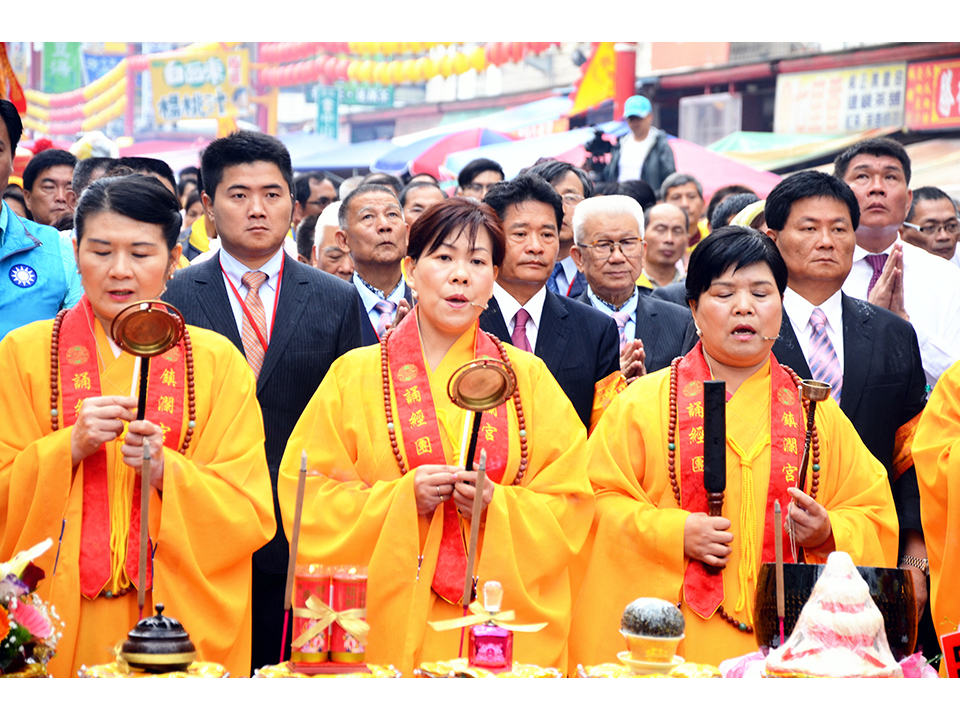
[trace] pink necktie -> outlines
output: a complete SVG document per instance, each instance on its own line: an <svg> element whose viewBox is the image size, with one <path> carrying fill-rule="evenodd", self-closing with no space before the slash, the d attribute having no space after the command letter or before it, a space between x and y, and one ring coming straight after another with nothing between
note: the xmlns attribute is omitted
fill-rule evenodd
<svg viewBox="0 0 960 720"><path fill-rule="evenodd" d="M866 257L864 258L873 269L873 274L869 282L868 287L867 296L872 291L880 277L888 257L887 253L864 256Z"/></svg>
<svg viewBox="0 0 960 720"><path fill-rule="evenodd" d="M631 319L631 315L629 312L621 311L614 311L612 316L616 323L618 328L620 349L622 350L626 342L625 329L627 322Z"/></svg>
<svg viewBox="0 0 960 720"><path fill-rule="evenodd" d="M267 279L268 275L263 272L244 272L241 279L242 285L248 288L244 302L260 333L259 337L246 312L243 313L241 334L244 351L247 361L254 373L258 377L264 360L265 350L260 341L261 336L266 341L267 335L264 306L258 292L260 287Z"/></svg>
<svg viewBox="0 0 960 720"><path fill-rule="evenodd" d="M515 347L528 352L533 352L526 334L526 325L530 317L529 312L522 308L515 314L515 327L511 336L511 342Z"/></svg>
<svg viewBox="0 0 960 720"><path fill-rule="evenodd" d="M838 358L834 347L825 330L826 316L820 308L815 308L811 315L809 323L812 327L811 337L812 345L809 366L814 379L831 384L831 393L838 404L840 401L843 378Z"/></svg>
<svg viewBox="0 0 960 720"><path fill-rule="evenodd" d="M377 302L373 307L381 313L377 328L377 335L381 337L392 322L397 305L391 301L387 300L382 300Z"/></svg>

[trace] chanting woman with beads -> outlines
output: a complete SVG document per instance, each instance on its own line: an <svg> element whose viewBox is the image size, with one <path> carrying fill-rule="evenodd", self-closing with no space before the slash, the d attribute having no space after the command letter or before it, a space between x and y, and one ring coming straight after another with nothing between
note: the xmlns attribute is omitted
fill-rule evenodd
<svg viewBox="0 0 960 720"><path fill-rule="evenodd" d="M111 662L114 648L138 622L139 523L148 522L150 541L146 604L159 603L190 632L200 660L222 663L235 676L249 673L251 554L275 534L271 489L263 445L264 436L253 375L241 354L219 334L189 327L178 345L151 360L145 420L137 421L135 359L115 345L109 334L112 320L127 304L158 298L179 257L180 214L177 199L154 178L135 176L97 181L82 194L76 213L76 255L85 295L73 309L13 331L0 344L0 557L9 557L50 537L55 547L36 561L47 574L38 591L60 614L62 636L50 668L57 677L75 676L79 666ZM152 459L149 519L140 517L140 475L144 443L149 443Z"/></svg>
<svg viewBox="0 0 960 720"><path fill-rule="evenodd" d="M620 614L637 597L656 597L679 603L686 621L685 639L678 652L689 661L715 663L757 650L752 632L755 590L760 563L774 561L775 532L783 532L784 561L823 562L831 550L845 550L858 565L896 567L898 526L893 500L883 467L868 451L833 399L817 403L806 494L797 487L806 430L806 413L795 373L779 364L770 351L781 326L781 303L788 271L775 245L757 230L735 226L719 229L695 248L689 264L685 291L701 339L691 352L668 367L638 380L610 405L589 442L589 475L597 496L597 518L584 556L589 558L571 633L571 663L612 662L625 643L618 632ZM726 485L721 517L709 517L704 481L704 380L724 380L726 395ZM783 507L783 528L775 527L774 501Z"/></svg>
<svg viewBox="0 0 960 720"><path fill-rule="evenodd" d="M368 662L395 664L406 675L421 661L453 660L459 653L460 631L437 632L427 622L462 617L461 598L465 581L465 542L471 522L481 521L477 577L502 583L505 609L515 610L517 623L549 623L537 633L515 633L514 656L517 661L560 667L565 661L572 597L567 567L582 546L593 517L594 501L586 475L584 429L570 403L540 359L501 343L478 328L478 316L488 302L505 250L504 233L491 208L463 198L451 198L425 211L411 227L404 271L419 300L414 310L377 345L352 351L335 362L291 435L281 467L279 491L285 526L292 528L301 451L306 449L309 461L299 548L299 562L367 565ZM482 356L505 361L517 376L517 390L506 402L483 415L478 447L487 451L487 476L483 488L483 517L472 517L476 471L465 471L463 439L466 412L449 401L447 386L456 369Z"/></svg>

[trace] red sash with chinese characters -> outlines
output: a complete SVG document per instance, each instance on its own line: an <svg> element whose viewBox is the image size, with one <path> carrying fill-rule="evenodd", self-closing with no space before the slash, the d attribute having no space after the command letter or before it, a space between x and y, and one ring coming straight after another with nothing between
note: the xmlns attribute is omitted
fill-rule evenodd
<svg viewBox="0 0 960 720"><path fill-rule="evenodd" d="M771 389L771 471L767 494L761 562L775 562L775 532L784 530L775 527L774 501L778 499L784 508L791 500L786 487L795 487L805 433L799 393L792 379L771 353L770 357ZM712 378L702 352L702 345L698 342L697 346L682 359L677 370L677 409L678 481L680 485L682 510L707 513L708 508L703 479L704 474L703 447L703 381ZM709 618L723 601L723 582L721 573L709 573L702 562L689 562L684 577L684 600L691 609L703 618ZM786 537L783 542L785 562L796 562Z"/></svg>
<svg viewBox="0 0 960 720"><path fill-rule="evenodd" d="M408 465L411 469L426 464L447 464L440 435L440 430L421 347L416 312L410 312L393 331L388 339L389 372L396 406L396 427L400 432ZM459 603L462 597L466 571L466 553L457 510L452 498L443 502L443 528L436 569L432 583L433 590L448 602ZM482 448L487 450L486 475L495 482L500 483L507 463L509 445L506 407L500 406L484 413L477 446L477 458ZM500 359L498 348L485 333L477 327L474 357Z"/></svg>
<svg viewBox="0 0 960 720"><path fill-rule="evenodd" d="M97 451L83 461L83 499L81 541L79 564L81 593L90 599L98 596L111 577L110 520L107 473L108 459L104 444ZM101 396L96 340L91 326L95 320L89 299L84 295L76 306L66 313L61 324L58 357L64 427L75 425L80 405L84 399ZM162 355L150 359L150 378L147 397L146 419L160 426L164 433L164 445L176 451L179 446L183 421L184 397L186 387L185 354L182 342ZM125 568L132 583L138 578L139 566L140 506L140 483L135 481L127 542ZM152 542L147 554L151 561L146 571L147 588L152 587L152 563L153 551Z"/></svg>

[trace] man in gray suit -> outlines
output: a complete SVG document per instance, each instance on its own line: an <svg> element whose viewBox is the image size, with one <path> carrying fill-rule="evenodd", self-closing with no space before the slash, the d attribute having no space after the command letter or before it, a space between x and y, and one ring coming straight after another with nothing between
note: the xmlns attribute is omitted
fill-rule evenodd
<svg viewBox="0 0 960 720"><path fill-rule="evenodd" d="M273 487L278 532L272 541L253 555L253 630L252 669L279 662L283 617L284 586L289 553L277 500L278 470L287 440L299 417L335 358L361 344L361 305L354 287L284 254L283 243L293 213L292 170L289 152L278 139L259 133L242 131L212 142L202 154L203 203L213 215L223 248L209 261L178 271L162 297L182 312L188 324L214 330L230 339L244 354L257 378L257 393L265 425L265 449Z"/></svg>
<svg viewBox="0 0 960 720"><path fill-rule="evenodd" d="M614 195L586 199L577 206L573 219L575 244L570 253L578 269L586 278L589 287L578 299L613 318L617 325L620 337L620 367L629 382L639 376L668 366L673 359L681 354L685 330L691 319L690 310L655 298L640 292L636 283L643 269L644 231L643 212L638 202L631 197Z"/></svg>

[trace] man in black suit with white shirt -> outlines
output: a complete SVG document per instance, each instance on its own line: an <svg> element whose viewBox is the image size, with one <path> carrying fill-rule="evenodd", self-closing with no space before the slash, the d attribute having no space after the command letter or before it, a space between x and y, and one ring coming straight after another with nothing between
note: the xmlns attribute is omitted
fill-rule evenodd
<svg viewBox="0 0 960 720"><path fill-rule="evenodd" d="M178 271L162 297L182 312L188 324L211 329L227 337L243 352L257 378L257 394L264 420L266 454L273 487L278 532L272 541L253 555L253 632L252 669L279 662L283 617L284 586L289 552L277 501L277 472L290 432L332 363L339 356L361 344L361 307L357 291L350 285L284 254L283 243L293 212L292 169L289 153L280 141L260 133L242 131L212 142L202 155L203 202L214 217L223 248L209 261Z"/></svg>
<svg viewBox="0 0 960 720"><path fill-rule="evenodd" d="M776 243L788 268L788 287L784 297L781 333L772 350L779 361L806 378L830 379L834 396L870 451L887 468L897 509L900 526L899 567L912 571L921 613L926 600L926 553L919 511L919 494L916 476L908 450L910 438L925 401L925 380L916 333L910 323L889 311L848 296L840 291L852 265L860 212L856 195L841 179L814 171L804 171L782 181L768 196L765 208L768 234Z"/></svg>
<svg viewBox="0 0 960 720"><path fill-rule="evenodd" d="M503 224L506 237L506 253L489 306L480 316L481 328L514 345L533 352L542 359L568 397L586 428L591 427L591 417L594 413L596 383L603 381L615 381L614 373L619 373L618 332L614 321L599 311L569 298L547 291L546 284L552 272L559 248L559 229L563 221L562 199L548 182L534 174L522 174L512 181L495 184L483 200L494 208Z"/></svg>

